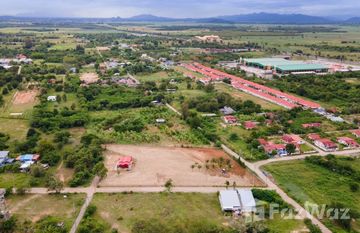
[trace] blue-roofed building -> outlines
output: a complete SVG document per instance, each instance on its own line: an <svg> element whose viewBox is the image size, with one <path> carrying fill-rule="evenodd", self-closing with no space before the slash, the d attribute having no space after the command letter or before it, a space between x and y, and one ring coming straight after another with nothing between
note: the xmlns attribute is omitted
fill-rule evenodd
<svg viewBox="0 0 360 233"><path fill-rule="evenodd" d="M19 155L21 156L17 157L17 160L21 162L22 163L28 162L31 161L38 161L40 157L40 155L36 154L25 154L23 155Z"/></svg>

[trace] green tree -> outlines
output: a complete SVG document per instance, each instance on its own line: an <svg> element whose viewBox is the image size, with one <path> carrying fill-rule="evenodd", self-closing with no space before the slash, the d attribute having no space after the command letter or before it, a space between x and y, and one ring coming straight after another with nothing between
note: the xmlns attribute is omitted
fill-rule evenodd
<svg viewBox="0 0 360 233"><path fill-rule="evenodd" d="M170 193L172 190L172 189L174 186L172 179L168 179L165 183L164 186L166 190L166 191Z"/></svg>

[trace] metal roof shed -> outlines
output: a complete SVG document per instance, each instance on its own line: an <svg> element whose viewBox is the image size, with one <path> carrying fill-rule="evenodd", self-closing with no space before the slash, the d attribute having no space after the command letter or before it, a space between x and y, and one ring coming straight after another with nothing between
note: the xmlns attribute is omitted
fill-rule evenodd
<svg viewBox="0 0 360 233"><path fill-rule="evenodd" d="M247 189L238 189L237 191L239 195L242 208L242 211L245 212L255 212L256 210L256 202L254 198L251 190Z"/></svg>
<svg viewBox="0 0 360 233"><path fill-rule="evenodd" d="M225 211L232 211L241 209L241 206L237 191L235 190L222 190L221 192L220 190L219 198L222 210Z"/></svg>

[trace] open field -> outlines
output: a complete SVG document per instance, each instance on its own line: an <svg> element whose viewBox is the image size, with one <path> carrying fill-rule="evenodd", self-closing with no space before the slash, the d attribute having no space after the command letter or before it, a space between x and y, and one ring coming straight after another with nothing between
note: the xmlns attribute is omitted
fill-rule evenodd
<svg viewBox="0 0 360 233"><path fill-rule="evenodd" d="M207 148L195 148L191 149L187 148L165 147L140 146L130 145L119 145L111 144L106 146L105 159L105 164L108 170L108 176L99 184L102 186L162 186L168 179L172 179L175 186L224 186L226 181L229 181L232 185L234 181L239 186L260 186L263 184L255 176L232 160L231 161L232 168L225 174L221 174L221 169L212 167L206 168L204 164L208 161L222 157L226 160L231 158L226 153L220 150ZM116 170L116 161L123 156L131 156L135 159L135 164L131 171L121 171L119 175ZM192 167L195 163L200 164L201 168L196 167L192 169Z"/></svg>
<svg viewBox="0 0 360 233"><path fill-rule="evenodd" d="M56 218L59 223L64 222L65 229L69 230L75 218L80 210L80 208L85 198L85 194L69 194L65 196L63 195L11 195L6 199L6 203L11 214L15 216L21 222L27 220L34 223L40 220L45 217L50 215Z"/></svg>
<svg viewBox="0 0 360 233"><path fill-rule="evenodd" d="M165 79L169 79L169 77L167 73L163 71L160 72L146 75L137 75L135 78L141 82L151 81L158 82Z"/></svg>
<svg viewBox="0 0 360 233"><path fill-rule="evenodd" d="M10 136L10 140L21 140L25 138L27 131L29 127L27 120L17 119L1 118L0 121L0 132L8 134Z"/></svg>
<svg viewBox="0 0 360 233"><path fill-rule="evenodd" d="M98 75L95 73L82 73L80 77L80 80L86 84L96 83L99 79Z"/></svg>
<svg viewBox="0 0 360 233"><path fill-rule="evenodd" d="M38 91L36 90L30 90L26 91L19 91L15 93L13 97L12 102L8 107L7 111L10 113L24 113L27 111L31 110L36 103L37 103L37 99Z"/></svg>
<svg viewBox="0 0 360 233"><path fill-rule="evenodd" d="M330 171L322 167L308 163L304 161L291 161L287 162L283 162L274 164L266 165L265 168L274 178L277 183L293 198L303 205L307 202L314 203L319 205L326 204L330 205L334 203L340 203L354 211L360 212L360 195L356 192L350 191L349 184L352 182L350 178ZM347 232L329 220L324 220L324 223L335 232ZM354 161L347 161L343 160L342 163L349 164L359 171L360 164L360 160L358 159ZM354 229L360 230L358 220L354 225Z"/></svg>
<svg viewBox="0 0 360 233"><path fill-rule="evenodd" d="M97 208L95 218L105 221L109 232L111 228L115 228L120 232L130 232L134 223L143 220L154 220L159 222L168 226L172 226L176 225L188 228L188 224L196 222L200 222L212 224L219 226L229 226L232 221L232 217L226 216L221 212L217 194L185 193L149 193L145 194L141 193L130 193L128 194L96 194L92 202ZM264 225L268 227L271 233L288 233L297 230L303 229L304 225L302 221L292 220L276 219L264 221ZM114 203L109 206L108 203Z"/></svg>

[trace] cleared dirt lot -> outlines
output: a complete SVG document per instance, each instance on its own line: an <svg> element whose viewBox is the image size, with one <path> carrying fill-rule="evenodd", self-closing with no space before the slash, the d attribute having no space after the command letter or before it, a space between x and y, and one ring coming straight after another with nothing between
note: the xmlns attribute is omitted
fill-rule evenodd
<svg viewBox="0 0 360 233"><path fill-rule="evenodd" d="M34 103L36 99L38 92L37 90L31 90L27 91L20 91L15 94L13 98L14 98L13 103L14 105L29 104Z"/></svg>
<svg viewBox="0 0 360 233"><path fill-rule="evenodd" d="M80 80L86 84L96 83L99 79L98 74L94 73L83 73L82 75L81 73Z"/></svg>
<svg viewBox="0 0 360 233"><path fill-rule="evenodd" d="M175 186L224 186L227 180L232 184L236 182L237 186L263 186L262 182L258 180L256 176L240 166L233 160L231 160L231 168L229 172L223 175L220 168L205 168L205 164L207 160L218 159L222 157L226 160L231 158L226 153L221 150L206 148L191 148L163 147L147 146L125 145L110 144L106 145L105 160L105 164L108 170L108 175L100 184L100 186L162 186L168 179L172 179ZM132 156L136 162L131 171L121 170L119 175L116 169L116 162L123 156ZM195 163L201 165L201 168L196 167L192 168Z"/></svg>

